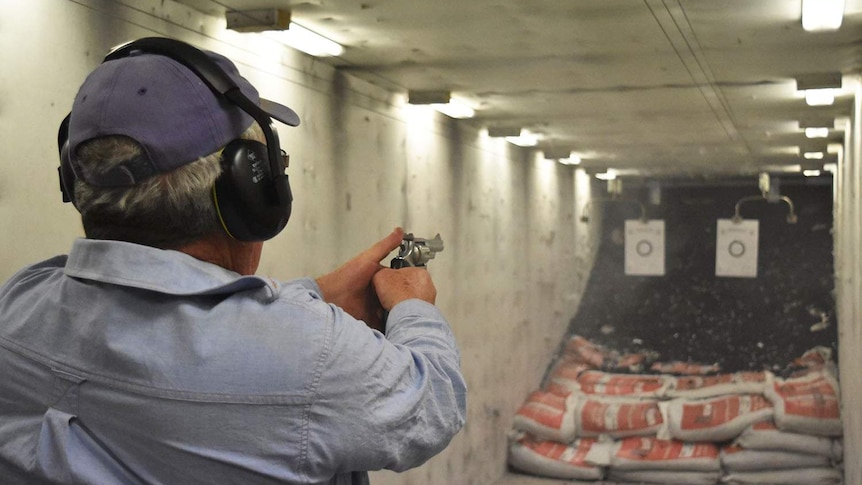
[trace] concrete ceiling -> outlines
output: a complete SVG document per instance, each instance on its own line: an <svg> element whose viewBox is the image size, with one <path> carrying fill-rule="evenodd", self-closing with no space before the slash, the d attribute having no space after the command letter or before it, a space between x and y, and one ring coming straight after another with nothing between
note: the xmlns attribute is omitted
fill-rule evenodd
<svg viewBox="0 0 862 485"><path fill-rule="evenodd" d="M277 8L291 10L293 20L346 46L342 57L322 60L390 90L446 90L475 107L476 118L460 121L478 126L519 126L544 136L538 148L570 149L582 155L584 167L634 169L644 174L747 174L805 162L797 148L842 142L844 132L832 129L827 140L809 140L799 128L798 120L848 117L854 96L847 77L862 72L862 0L846 0L844 21L839 31L813 33L804 31L800 24L801 0L222 0L184 0L185 4L216 16L230 10ZM797 75L835 71L844 74L844 91L830 107L809 107L795 88Z"/></svg>

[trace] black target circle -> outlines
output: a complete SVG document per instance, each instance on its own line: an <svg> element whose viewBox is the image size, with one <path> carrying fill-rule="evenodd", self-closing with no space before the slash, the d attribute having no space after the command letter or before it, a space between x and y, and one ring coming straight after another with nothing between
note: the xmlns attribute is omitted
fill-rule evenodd
<svg viewBox="0 0 862 485"><path fill-rule="evenodd" d="M735 258L739 258L743 256L746 251L746 247L744 243L738 240L733 240L728 246L728 252L731 256Z"/></svg>
<svg viewBox="0 0 862 485"><path fill-rule="evenodd" d="M635 249L638 255L645 257L650 255L653 251L653 246L651 242L647 240L640 240L636 245Z"/></svg>

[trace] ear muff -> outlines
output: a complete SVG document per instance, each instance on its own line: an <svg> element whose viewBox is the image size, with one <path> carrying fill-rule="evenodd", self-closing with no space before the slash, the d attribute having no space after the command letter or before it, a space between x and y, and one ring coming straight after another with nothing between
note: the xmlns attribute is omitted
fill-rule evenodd
<svg viewBox="0 0 862 485"><path fill-rule="evenodd" d="M72 167L69 155L68 130L70 116L68 114L61 123L58 135L58 144L60 163L58 170L60 189L62 194L63 202L70 202L75 206L74 193L74 189L76 176Z"/></svg>
<svg viewBox="0 0 862 485"><path fill-rule="evenodd" d="M267 145L251 140L234 140L225 147L222 153L222 173L213 186L213 200L221 223L225 231L235 239L243 241L260 241L270 239L279 233L286 225L291 214L292 196L287 175L282 173L273 174L268 159ZM281 196L273 190L273 184L281 185L277 188Z"/></svg>

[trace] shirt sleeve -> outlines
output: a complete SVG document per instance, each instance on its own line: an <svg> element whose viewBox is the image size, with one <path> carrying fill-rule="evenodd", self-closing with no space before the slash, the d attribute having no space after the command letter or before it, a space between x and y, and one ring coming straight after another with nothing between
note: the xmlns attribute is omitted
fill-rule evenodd
<svg viewBox="0 0 862 485"><path fill-rule="evenodd" d="M444 317L435 306L420 300L408 300L395 306L389 314L387 337L351 317L336 307L331 307L334 318L328 354L321 369L314 400L310 409L308 462L313 476L316 467L334 467L336 472L386 469L401 471L420 465L444 449L464 424L466 412L466 387L460 371L460 358L454 337Z"/></svg>

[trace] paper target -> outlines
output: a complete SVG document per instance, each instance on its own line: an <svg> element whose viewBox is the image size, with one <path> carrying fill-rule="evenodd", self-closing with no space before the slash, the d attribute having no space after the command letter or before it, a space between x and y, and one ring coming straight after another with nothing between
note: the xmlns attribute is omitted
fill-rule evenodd
<svg viewBox="0 0 862 485"><path fill-rule="evenodd" d="M759 229L759 220L748 220L718 219L717 224L716 251L716 276L735 277L757 277Z"/></svg>
<svg viewBox="0 0 862 485"><path fill-rule="evenodd" d="M665 275L665 225L663 220L625 220L625 274L630 275L661 276Z"/></svg>

